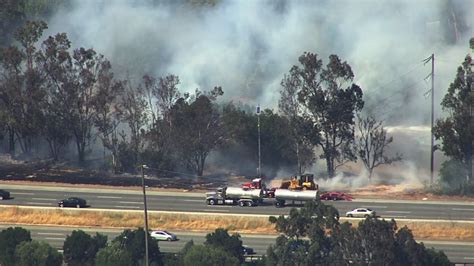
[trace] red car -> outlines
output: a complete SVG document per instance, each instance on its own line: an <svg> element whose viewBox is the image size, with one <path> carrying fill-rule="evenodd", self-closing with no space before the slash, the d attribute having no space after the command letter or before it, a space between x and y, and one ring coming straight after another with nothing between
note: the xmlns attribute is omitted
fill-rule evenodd
<svg viewBox="0 0 474 266"><path fill-rule="evenodd" d="M333 201L341 200L345 200L350 201L353 199L351 195L341 192L325 192L320 195L320 199L323 200L335 200Z"/></svg>

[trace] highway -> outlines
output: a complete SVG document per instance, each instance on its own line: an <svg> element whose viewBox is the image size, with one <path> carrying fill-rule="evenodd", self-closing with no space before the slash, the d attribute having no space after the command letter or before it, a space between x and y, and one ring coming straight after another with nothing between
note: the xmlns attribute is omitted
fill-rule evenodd
<svg viewBox="0 0 474 266"><path fill-rule="evenodd" d="M107 235L110 241L120 234L122 230L115 229L87 228L55 227L22 225L22 227L30 231L33 239L47 242L59 250L62 250L64 240L72 231L80 229L90 234L94 234L97 232ZM461 263L474 263L474 243L470 242L427 241L422 241L426 247L432 247L438 250L443 250L452 262ZM206 233L200 232L186 232L172 231L178 236L179 240L174 242L160 241L159 245L161 252L178 252L188 241L193 240L195 244L203 244ZM275 243L276 235L242 235L243 244L253 248L257 255L264 255L268 246ZM13 225L0 225L0 229L4 229Z"/></svg>
<svg viewBox="0 0 474 266"><path fill-rule="evenodd" d="M29 186L0 184L0 188L10 191L13 199L0 201L0 205L40 206L49 207L57 207L57 201L72 196L76 196L86 199L90 208L99 209L138 210L143 209L143 197L140 190L103 189L60 187ZM376 211L378 216L385 218L408 219L453 220L474 222L474 202L411 201L397 200L356 199L352 201L328 201L324 203L334 205L343 216L345 212L358 207L368 207ZM147 191L147 197L148 209L152 211L198 212L207 213L221 213L275 215L288 214L290 207L280 208L273 207L274 199L267 199L262 205L255 207L223 206L208 206L205 202L203 193L179 192L167 192Z"/></svg>

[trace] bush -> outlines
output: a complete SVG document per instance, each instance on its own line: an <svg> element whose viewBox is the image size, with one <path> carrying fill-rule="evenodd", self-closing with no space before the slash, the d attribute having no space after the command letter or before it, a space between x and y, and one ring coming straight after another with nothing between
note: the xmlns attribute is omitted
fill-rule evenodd
<svg viewBox="0 0 474 266"><path fill-rule="evenodd" d="M17 246L21 243L25 241L27 242L31 241L31 237L30 232L20 227L16 227L14 228L10 227L0 232L0 265L6 266L15 265L15 250Z"/></svg>
<svg viewBox="0 0 474 266"><path fill-rule="evenodd" d="M111 245L101 249L97 254L96 259L96 265L105 266L128 266L133 264L133 260L131 255L128 251L123 249L123 248L116 244Z"/></svg>
<svg viewBox="0 0 474 266"><path fill-rule="evenodd" d="M40 266L61 266L63 258L61 254L47 243L43 242L33 241L24 241L17 246L15 251L16 263L15 265L20 266L33 266L31 265Z"/></svg>
<svg viewBox="0 0 474 266"><path fill-rule="evenodd" d="M107 236L98 233L93 237L81 230L74 230L71 235L67 236L65 241L63 245L64 256L64 260L67 264L71 266L76 265L94 265L94 261L97 253L100 249L106 246L107 242Z"/></svg>

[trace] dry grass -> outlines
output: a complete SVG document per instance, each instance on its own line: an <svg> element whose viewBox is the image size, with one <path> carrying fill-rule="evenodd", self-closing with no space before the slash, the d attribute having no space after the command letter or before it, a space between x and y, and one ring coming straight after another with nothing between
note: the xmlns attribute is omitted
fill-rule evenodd
<svg viewBox="0 0 474 266"><path fill-rule="evenodd" d="M0 222L10 224L31 224L90 227L101 227L132 228L143 227L143 214L140 212L129 212L125 213L110 211L103 211L55 209L38 210L13 207L0 208ZM212 231L218 228L226 228L233 232L261 234L275 234L274 226L268 222L268 219L264 217L245 217L237 215L233 216L211 215L201 215L185 214L149 213L149 224L150 228L156 228L172 230L201 231ZM412 222L396 221L399 228L406 225L411 229L416 239L447 240L470 241L474 241L474 223L446 222L431 222L427 221L419 222ZM354 221L353 224L356 225L359 223Z"/></svg>
<svg viewBox="0 0 474 266"><path fill-rule="evenodd" d="M87 226L129 228L143 227L143 214L140 212L129 212L125 213L109 211L99 211L56 209L48 209L44 210L32 209L26 209L15 207L0 208L0 223L7 223L30 224L52 225ZM154 228L205 231L211 231L219 227L243 233L275 233L273 226L269 223L267 218L261 217L221 216L206 215L149 213L149 224L150 228Z"/></svg>

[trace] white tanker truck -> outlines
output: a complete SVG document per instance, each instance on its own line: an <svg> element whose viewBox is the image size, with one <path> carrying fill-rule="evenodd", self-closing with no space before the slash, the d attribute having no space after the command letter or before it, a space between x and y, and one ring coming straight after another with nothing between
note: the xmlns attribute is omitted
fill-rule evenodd
<svg viewBox="0 0 474 266"><path fill-rule="evenodd" d="M298 190L280 189L276 189L275 192L275 200L276 198L275 206L278 207L284 207L287 200L288 201L292 201L292 203L299 202L303 203L303 202L312 200L316 200L318 196L318 190Z"/></svg>
<svg viewBox="0 0 474 266"><path fill-rule="evenodd" d="M206 201L208 205L238 205L242 207L247 206L255 206L263 200L263 189L253 189L247 190L237 187L223 187L225 188L220 188L213 192L206 192Z"/></svg>

